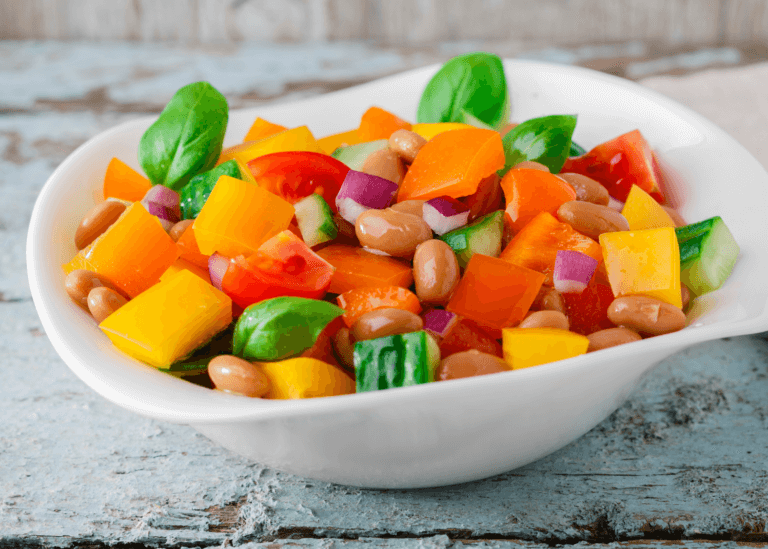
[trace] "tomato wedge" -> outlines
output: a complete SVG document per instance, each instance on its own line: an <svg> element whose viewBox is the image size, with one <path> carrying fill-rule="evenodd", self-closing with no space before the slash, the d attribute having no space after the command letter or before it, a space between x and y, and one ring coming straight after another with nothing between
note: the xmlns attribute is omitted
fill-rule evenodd
<svg viewBox="0 0 768 549"><path fill-rule="evenodd" d="M314 193L321 194L334 213L337 211L335 203L336 196L350 168L333 157L321 153L292 151L268 154L251 160L247 165L259 186L293 204Z"/></svg>
<svg viewBox="0 0 768 549"><path fill-rule="evenodd" d="M322 297L328 289L334 270L332 266L313 252L310 248L290 231L283 231L263 244L256 252L249 257L239 256L231 261L222 279L222 289L237 304L244 308L254 303L280 296L292 296L316 299Z"/></svg>
<svg viewBox="0 0 768 549"><path fill-rule="evenodd" d="M604 185L611 196L620 201L625 201L633 184L637 185L652 196L658 202L663 204L665 200L660 185L662 179L657 160L649 144L638 130L634 130L599 145L584 155L567 159L560 173L577 173L590 177Z"/></svg>

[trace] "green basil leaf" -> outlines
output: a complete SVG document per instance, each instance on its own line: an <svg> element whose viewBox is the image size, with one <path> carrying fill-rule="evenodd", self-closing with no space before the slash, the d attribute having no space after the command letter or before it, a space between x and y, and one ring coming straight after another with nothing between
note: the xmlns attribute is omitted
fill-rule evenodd
<svg viewBox="0 0 768 549"><path fill-rule="evenodd" d="M299 354L313 345L319 335L329 322L343 314L344 310L328 302L298 297L278 297L254 304L246 308L238 320L234 331L233 350L234 354L248 360L257 360L268 361L281 360Z"/></svg>
<svg viewBox="0 0 768 549"><path fill-rule="evenodd" d="M572 141L571 146L569 153L569 157L576 157L584 155L587 151L582 147L576 143Z"/></svg>
<svg viewBox="0 0 768 549"><path fill-rule="evenodd" d="M495 129L500 129L508 122L510 105L505 74L502 61L498 56L483 52L475 52L456 57L448 61L427 84L420 101L416 119L419 123L462 122L462 116L470 115Z"/></svg>
<svg viewBox="0 0 768 549"><path fill-rule="evenodd" d="M510 169L517 164L524 161L536 161L548 167L551 173L558 173L562 167L571 150L573 132L575 128L577 119L576 115L552 115L530 119L520 124L507 133L502 140L505 153L505 167L497 173L502 176Z"/></svg>
<svg viewBox="0 0 768 549"><path fill-rule="evenodd" d="M496 130L492 127L476 117L467 111L462 109L459 116L460 122L473 126L480 129L485 129Z"/></svg>
<svg viewBox="0 0 768 549"><path fill-rule="evenodd" d="M180 206L182 219L195 219L204 205L211 193L220 176L225 175L238 179L244 180L245 179L235 158L219 165L208 171L195 176L180 190Z"/></svg>
<svg viewBox="0 0 768 549"><path fill-rule="evenodd" d="M139 146L139 162L150 180L154 184L161 184L178 191L194 176L213 167L220 155L228 119L228 105L223 95L207 82L198 82L183 87L177 91L155 122L142 136Z"/></svg>

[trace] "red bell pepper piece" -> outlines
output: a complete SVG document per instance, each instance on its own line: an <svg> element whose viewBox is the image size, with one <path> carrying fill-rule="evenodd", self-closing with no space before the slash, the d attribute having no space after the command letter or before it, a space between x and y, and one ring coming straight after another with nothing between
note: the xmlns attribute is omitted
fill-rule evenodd
<svg viewBox="0 0 768 549"><path fill-rule="evenodd" d="M222 279L222 289L237 304L244 308L254 303L279 296L293 296L317 299L326 294L335 268L317 255L303 242L290 231L283 231L263 244L256 252L249 257L239 256L231 261Z"/></svg>
<svg viewBox="0 0 768 549"><path fill-rule="evenodd" d="M577 173L590 177L604 185L611 196L621 201L625 201L633 184L637 185L648 193L658 202L663 204L665 200L660 185L662 178L658 163L652 149L639 130L633 130L595 147L584 155L566 160L560 173Z"/></svg>
<svg viewBox="0 0 768 549"><path fill-rule="evenodd" d="M292 151L268 154L251 160L247 165L259 186L293 204L314 193L321 194L332 210L336 212L335 199L350 167L332 157L324 154L313 152L296 152Z"/></svg>

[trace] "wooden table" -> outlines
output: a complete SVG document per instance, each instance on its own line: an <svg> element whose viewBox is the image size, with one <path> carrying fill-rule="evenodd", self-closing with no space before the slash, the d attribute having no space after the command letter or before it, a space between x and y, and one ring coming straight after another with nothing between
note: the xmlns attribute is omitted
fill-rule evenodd
<svg viewBox="0 0 768 549"><path fill-rule="evenodd" d="M76 378L56 355L41 328L26 282L24 251L26 230L35 198L51 171L77 146L100 131L143 113L158 111L179 86L205 77L225 92L234 108L322 92L446 58L443 53L386 51L359 44L278 47L251 46L223 51L192 51L145 45L0 42L0 364L4 373L0 393L0 547L143 547L220 546L267 542L308 547L350 547L544 546L579 543L657 546L679 543L689 547L706 547L713 541L768 542L768 333L716 341L694 347L663 362L623 407L586 435L560 451L529 466L480 482L428 490L359 490L295 477L249 462L218 447L189 428L140 418L105 401ZM649 79L644 83L691 106L724 127L768 166L768 65Z"/></svg>

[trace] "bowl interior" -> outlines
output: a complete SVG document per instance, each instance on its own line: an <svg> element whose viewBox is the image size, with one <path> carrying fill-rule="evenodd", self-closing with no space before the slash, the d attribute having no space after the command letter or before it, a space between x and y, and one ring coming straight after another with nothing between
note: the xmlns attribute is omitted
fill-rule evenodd
<svg viewBox="0 0 768 549"><path fill-rule="evenodd" d="M689 317L692 329L658 338L652 344L679 348L702 340L768 330L768 287L763 280L768 263L768 220L761 209L768 201L768 173L736 141L702 117L668 99L631 82L585 69L509 60L505 65L511 92L513 121L549 114L574 113L579 117L574 140L587 149L622 133L639 127L657 153L664 171L669 202L690 222L720 214L741 246L741 256L730 279L721 290L697 300ZM77 252L72 238L81 218L100 198L104 173L111 158L116 156L138 170L137 152L139 139L154 118L143 118L118 126L91 139L66 159L50 178L38 198L30 226L27 249L29 276L33 297L47 334L66 363L85 381L104 396L139 413L177 422L212 421L226 417L308 411L319 406L354 406L363 399L399 397L370 394L302 402L273 402L229 397L168 376L132 360L115 349L85 312L71 302L64 291L62 266ZM380 106L408 120L414 120L420 94L437 67L432 66L309 100L231 112L225 146L240 142L256 116L290 127L307 124L317 138L356 127L362 114L371 104ZM515 373L521 377L556 376L559 369L582 363L575 359ZM402 398L418 398L419 391L440 391L441 387L425 386L402 392ZM650 348L649 340L628 351L619 348L612 350L614 357ZM494 380L473 380L475 386Z"/></svg>

